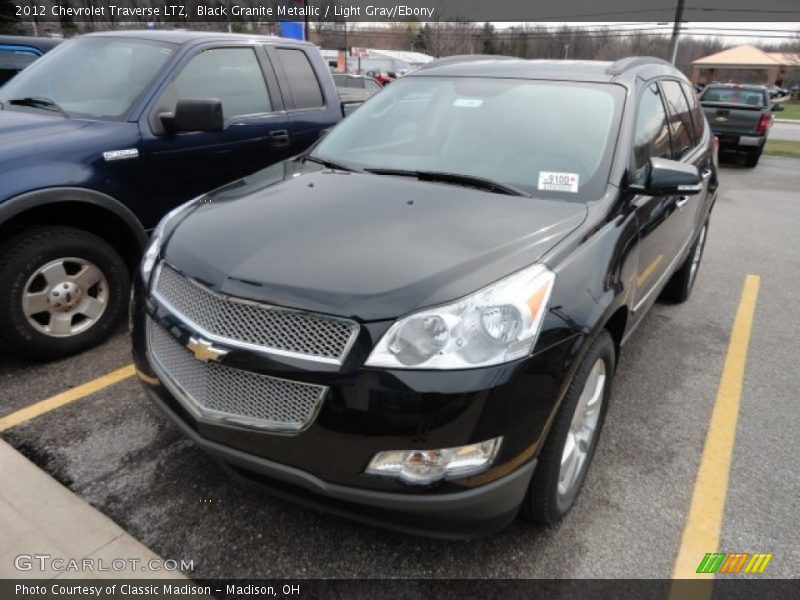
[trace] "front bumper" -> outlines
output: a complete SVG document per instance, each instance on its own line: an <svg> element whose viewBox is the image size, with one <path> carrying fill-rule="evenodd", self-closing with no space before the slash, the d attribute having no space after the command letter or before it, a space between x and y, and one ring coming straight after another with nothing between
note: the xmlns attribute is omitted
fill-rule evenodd
<svg viewBox="0 0 800 600"><path fill-rule="evenodd" d="M382 492L331 483L299 469L240 451L204 438L182 420L158 394L146 386L148 395L198 447L217 460L234 479L305 506L376 526L422 536L451 539L465 539L494 533L508 526L514 519L527 490L529 482L536 465L536 458L532 459L508 475L482 486L460 492L436 495L414 495Z"/></svg>
<svg viewBox="0 0 800 600"><path fill-rule="evenodd" d="M228 366L297 381L325 385L330 390L310 427L292 434L256 430L234 424L208 421L193 415L159 378L148 351L145 322L151 319L183 344L196 333L152 299L143 297L141 281L135 286L132 310L134 356L139 377L149 395L198 446L221 462L231 474L301 503L385 527L440 537L470 537L492 533L508 525L514 518L526 492L540 448L564 390L570 366L579 349L579 340L573 338L516 363L481 369L441 372L364 369L365 345L369 347L391 323L362 324L364 338L351 351L353 358L335 371L306 369L244 351L232 350L223 360ZM408 485L391 478L364 475L364 469L376 452L385 450L447 448L477 442L503 435L501 449L491 469L477 475L427 486Z"/></svg>

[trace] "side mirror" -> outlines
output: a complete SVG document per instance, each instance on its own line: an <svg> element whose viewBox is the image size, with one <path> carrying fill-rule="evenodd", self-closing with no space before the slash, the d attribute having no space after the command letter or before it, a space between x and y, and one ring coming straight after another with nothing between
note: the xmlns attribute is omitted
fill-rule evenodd
<svg viewBox="0 0 800 600"><path fill-rule="evenodd" d="M773 104L772 108L770 109L774 112L777 112L785 110L783 104Z"/></svg>
<svg viewBox="0 0 800 600"><path fill-rule="evenodd" d="M632 191L651 196L688 195L694 195L702 191L701 178L696 166L668 159L654 157L650 159L646 184L644 186L638 185L631 186Z"/></svg>
<svg viewBox="0 0 800 600"><path fill-rule="evenodd" d="M159 114L159 118L165 130L169 133L219 131L224 130L224 123L221 100L216 99L184 99L177 102L174 113L167 112Z"/></svg>

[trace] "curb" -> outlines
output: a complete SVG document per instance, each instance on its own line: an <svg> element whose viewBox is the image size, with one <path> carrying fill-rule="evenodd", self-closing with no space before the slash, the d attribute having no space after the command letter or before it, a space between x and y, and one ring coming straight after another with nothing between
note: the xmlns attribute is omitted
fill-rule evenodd
<svg viewBox="0 0 800 600"><path fill-rule="evenodd" d="M180 571L150 570L146 566L162 559L108 518L36 466L7 443L0 439L0 526L3 542L0 546L0 578L27 579L84 579L187 579ZM34 556L47 557L46 561Z"/></svg>

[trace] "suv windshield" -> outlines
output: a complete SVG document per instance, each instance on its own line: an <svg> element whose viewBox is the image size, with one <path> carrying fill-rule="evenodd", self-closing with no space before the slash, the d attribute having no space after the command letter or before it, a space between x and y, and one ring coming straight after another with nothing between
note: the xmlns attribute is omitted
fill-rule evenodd
<svg viewBox="0 0 800 600"><path fill-rule="evenodd" d="M617 85L511 79L413 76L395 82L346 119L321 141L311 156L319 160L359 169L395 174L399 171L444 173L488 180L538 197L547 196L583 201L604 191L625 90Z"/></svg>
<svg viewBox="0 0 800 600"><path fill-rule="evenodd" d="M65 43L35 62L0 89L0 100L6 109L20 105L46 108L42 100L72 116L106 119L117 119L125 114L174 52L176 46L166 43L115 37L83 37ZM24 102L32 98L38 102Z"/></svg>

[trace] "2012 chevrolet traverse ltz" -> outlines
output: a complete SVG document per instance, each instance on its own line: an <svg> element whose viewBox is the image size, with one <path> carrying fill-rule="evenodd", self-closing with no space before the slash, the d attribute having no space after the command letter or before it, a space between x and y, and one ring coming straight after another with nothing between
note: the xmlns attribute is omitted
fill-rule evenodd
<svg viewBox="0 0 800 600"><path fill-rule="evenodd" d="M196 443L238 476L300 501L369 522L430 535L463 537L493 532L509 524L519 511L541 522L554 522L568 513L582 486L604 421L619 353L627 338L659 295L677 303L689 297L697 274L717 186L714 143L689 82L668 63L639 57L614 63L530 61L459 57L438 61L392 84L336 127L310 151L200 197L167 215L155 232L138 276L132 313L136 365L147 392Z"/></svg>

